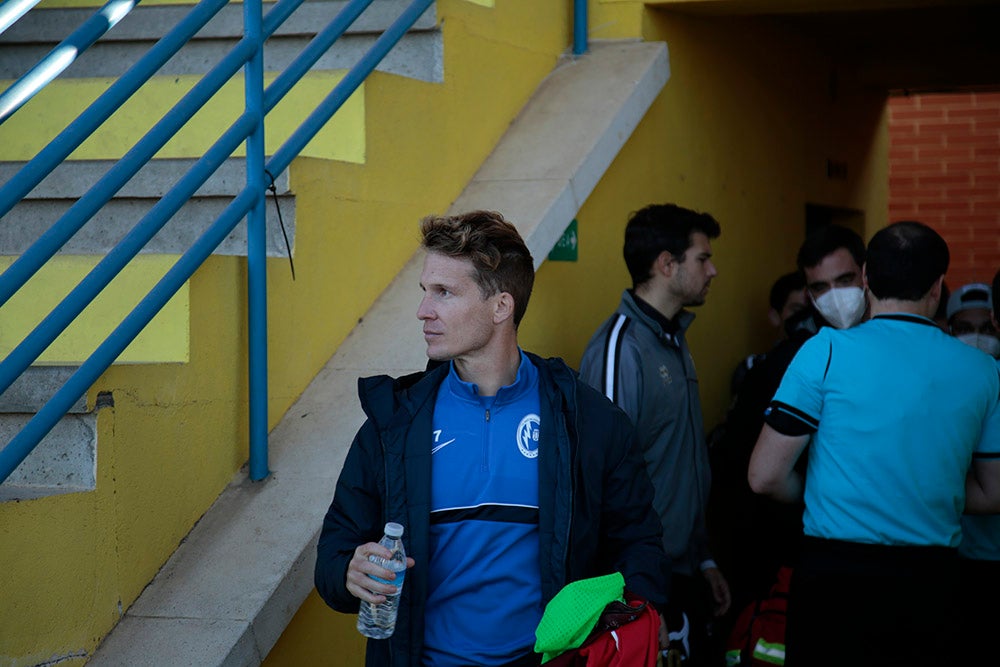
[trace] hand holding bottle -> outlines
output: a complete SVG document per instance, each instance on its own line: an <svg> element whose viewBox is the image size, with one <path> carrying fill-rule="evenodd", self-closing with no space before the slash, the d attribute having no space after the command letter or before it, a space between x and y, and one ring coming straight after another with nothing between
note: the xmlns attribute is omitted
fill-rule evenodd
<svg viewBox="0 0 1000 667"><path fill-rule="evenodd" d="M353 595L363 601L378 604L385 600L385 596L396 592L394 585L379 582L372 577L391 581L396 576L394 572L369 560L369 556L375 556L380 559L388 560L391 556L390 550L376 542L370 542L357 547L348 566L346 581L346 588ZM406 557L407 568L413 567L415 563L414 558Z"/></svg>

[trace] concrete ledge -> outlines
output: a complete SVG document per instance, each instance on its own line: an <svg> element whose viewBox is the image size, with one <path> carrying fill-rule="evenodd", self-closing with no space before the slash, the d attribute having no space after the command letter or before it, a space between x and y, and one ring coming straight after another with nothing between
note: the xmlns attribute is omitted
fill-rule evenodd
<svg viewBox="0 0 1000 667"><path fill-rule="evenodd" d="M63 254L104 255L194 166L194 159L164 159L149 162L59 250ZM82 160L62 163L3 218L11 223L0 227L0 255L20 255L75 203L117 162L110 160ZM141 252L151 254L183 254L246 185L245 158L229 158L181 208ZM287 169L275 181L281 214L280 222L273 197L269 194L265 206L267 221L266 254L270 257L286 257L288 253L280 223L283 222L293 251L295 236L295 199L290 189ZM247 251L246 225L239 223L215 250L213 254L245 256ZM25 162L0 163L0 183L8 181Z"/></svg>
<svg viewBox="0 0 1000 667"><path fill-rule="evenodd" d="M139 5L80 56L64 73L64 77L116 77L121 75L191 11L191 6L179 5L153 6ZM96 8L39 8L31 11L0 36L0 78L14 79L25 73L71 32L95 13ZM231 4L224 7L174 56L158 71L160 75L204 74L243 37L242 5ZM311 0L302 4L266 42L264 52L264 71L283 71L318 32L332 21L347 3L340 0ZM429 81L441 81L441 36L436 24L436 8L432 5L379 66L377 70ZM312 68L321 70L345 69L353 66L408 5L407 0L375 0L341 38ZM267 1L264 6L265 17L275 3Z"/></svg>
<svg viewBox="0 0 1000 667"><path fill-rule="evenodd" d="M90 665L146 665L156 655L156 665L259 665L311 589L317 535L348 447L363 418L356 396L357 377L381 373L398 374L423 369L425 362L419 324L414 315L421 294L417 286L421 262L419 253L410 260L270 435L272 477L254 485L240 473L204 516L97 651ZM451 211L485 208L500 210L518 225L540 264L661 90L669 75L664 43L593 43L591 53L562 63L541 86ZM171 650L157 650L169 640Z"/></svg>

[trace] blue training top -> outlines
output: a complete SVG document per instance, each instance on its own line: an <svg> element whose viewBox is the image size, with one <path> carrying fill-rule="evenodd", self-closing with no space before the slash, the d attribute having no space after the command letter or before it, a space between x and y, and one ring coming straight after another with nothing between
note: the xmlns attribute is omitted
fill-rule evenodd
<svg viewBox="0 0 1000 667"><path fill-rule="evenodd" d="M804 529L806 535L861 543L957 547L961 536L960 519L965 504L965 477L974 456L1000 453L1000 378L992 358L942 332L930 319L907 314L881 315L848 330L824 328L805 343L791 363L769 409L768 423L780 430L777 417L796 420L814 432L809 448L804 495Z"/></svg>
<svg viewBox="0 0 1000 667"><path fill-rule="evenodd" d="M523 353L514 384L500 388L495 397L480 397L477 386L460 380L453 366L438 391L433 420L430 550L423 659L424 666L463 665L502 665L532 650L535 630L542 615L538 525L538 459L540 401L537 370Z"/></svg>
<svg viewBox="0 0 1000 667"><path fill-rule="evenodd" d="M963 515L961 520L962 528L962 540L959 546L959 552L961 557L978 560L1000 561L1000 515ZM998 371L1000 373L1000 360L996 360Z"/></svg>

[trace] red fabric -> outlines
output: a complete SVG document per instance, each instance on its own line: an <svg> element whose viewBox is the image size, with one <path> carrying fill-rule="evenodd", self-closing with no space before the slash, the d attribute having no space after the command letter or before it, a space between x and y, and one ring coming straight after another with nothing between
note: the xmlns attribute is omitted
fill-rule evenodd
<svg viewBox="0 0 1000 667"><path fill-rule="evenodd" d="M616 629L602 632L590 639L581 647L565 652L545 663L545 667L655 667L659 648L659 636L660 618L652 605L646 604L640 617ZM639 607L644 603L639 600L629 600L630 606Z"/></svg>
<svg viewBox="0 0 1000 667"><path fill-rule="evenodd" d="M774 658L766 661L755 656L754 651L760 641L773 646L784 646L785 635L788 591L792 572L790 567L781 567L777 574L777 579L766 598L752 602L741 612L731 632L727 645L730 663L750 667L772 667L776 664L783 664L783 659L777 663ZM736 655L740 656L738 662L732 662Z"/></svg>

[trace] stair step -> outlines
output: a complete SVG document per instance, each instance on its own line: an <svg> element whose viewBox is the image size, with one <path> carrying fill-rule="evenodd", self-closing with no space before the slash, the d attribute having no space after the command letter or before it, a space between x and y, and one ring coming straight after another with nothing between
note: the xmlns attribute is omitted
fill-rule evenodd
<svg viewBox="0 0 1000 667"><path fill-rule="evenodd" d="M61 76L83 78L120 76L189 12L191 7L179 5L151 6L139 5L76 60ZM93 14L94 8L35 8L0 36L0 79L15 79L25 73L73 30ZM161 68L158 74L172 76L207 73L243 36L242 5L232 4L225 7L183 48ZM379 71L435 82L443 81L442 37L437 25L435 8L433 4L378 67ZM311 0L304 3L266 42L264 52L264 71L283 71L317 33L331 21L347 3L341 0ZM326 54L313 66L314 70L350 69L408 4L408 0L376 0ZM274 2L264 2L264 16L274 6Z"/></svg>
<svg viewBox="0 0 1000 667"><path fill-rule="evenodd" d="M87 411L86 398L82 396L0 487L0 501L35 499L51 495L94 490L96 484L97 410ZM8 443L25 426L35 413L65 382L76 369L75 367L31 367L0 396L0 443Z"/></svg>
<svg viewBox="0 0 1000 667"><path fill-rule="evenodd" d="M193 159L152 160L60 250L66 254L89 255L106 254L159 200L195 164ZM115 164L111 159L64 162L3 218L15 224L0 225L0 255L19 255ZM155 254L181 254L218 216L245 185L245 159L232 157L224 163L150 242L141 252ZM295 215L295 199L290 190L287 169L275 181L282 221L290 244L294 250ZM266 252L269 257L286 257L288 253L273 198L270 194L267 199L267 235ZM245 256L247 251L246 224L239 224L213 253L221 255ZM0 163L0 183L6 182L24 163Z"/></svg>

